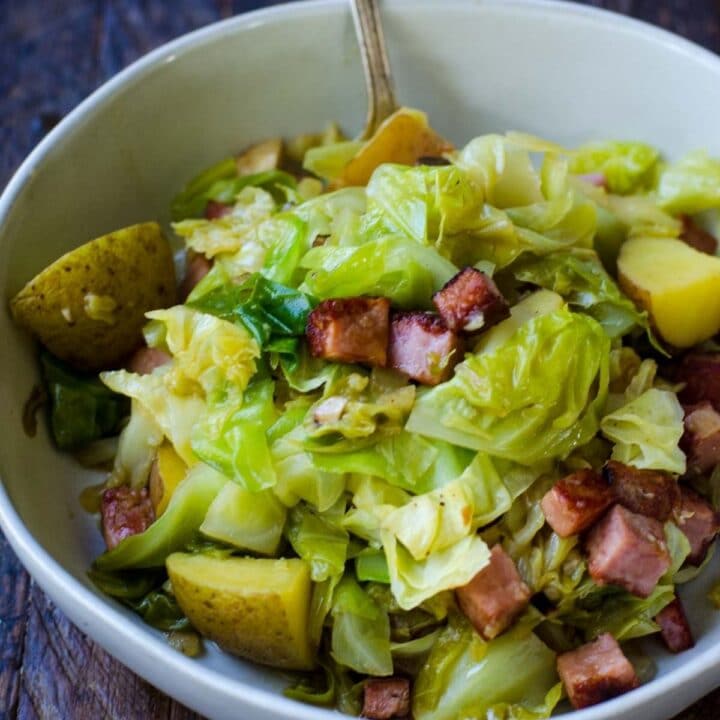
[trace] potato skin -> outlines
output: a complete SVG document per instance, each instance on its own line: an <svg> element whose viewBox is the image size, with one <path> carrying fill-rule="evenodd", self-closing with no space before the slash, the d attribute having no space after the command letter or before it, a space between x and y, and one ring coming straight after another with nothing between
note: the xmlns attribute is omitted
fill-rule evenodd
<svg viewBox="0 0 720 720"><path fill-rule="evenodd" d="M209 556L174 553L167 558L166 565L176 599L185 614L196 629L228 652L271 667L294 670L311 670L315 665L315 654L309 639L309 618L312 587L308 565L300 559L278 560L234 557L221 559Z"/></svg>
<svg viewBox="0 0 720 720"><path fill-rule="evenodd" d="M176 283L171 249L157 222L147 222L115 231L91 241L62 256L31 280L11 301L11 311L16 321L31 331L52 354L81 370L94 371L115 367L140 344L146 311L173 305L176 298Z"/></svg>

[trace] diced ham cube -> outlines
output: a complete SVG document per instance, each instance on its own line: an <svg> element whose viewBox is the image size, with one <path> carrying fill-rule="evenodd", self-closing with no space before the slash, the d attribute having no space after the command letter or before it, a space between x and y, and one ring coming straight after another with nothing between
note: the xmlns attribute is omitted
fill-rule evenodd
<svg viewBox="0 0 720 720"><path fill-rule="evenodd" d="M448 281L444 287L433 296L434 304L447 327L454 331L471 333L486 329L509 316L509 306L492 279L484 273L472 267L467 267Z"/></svg>
<svg viewBox="0 0 720 720"><path fill-rule="evenodd" d="M641 469L612 460L607 462L603 469L603 474L613 491L618 502L632 512L651 517L664 522L670 518L674 507L680 496L678 484L675 478L668 474L660 471Z"/></svg>
<svg viewBox="0 0 720 720"><path fill-rule="evenodd" d="M711 255L715 255L717 251L718 243L717 239L710 233L699 226L688 216L685 215L682 218L682 230L680 239L690 246L699 251Z"/></svg>
<svg viewBox="0 0 720 720"><path fill-rule="evenodd" d="M362 717L369 718L373 720L390 720L394 718L404 718L410 715L410 681L406 678L396 677L386 678L376 678L368 680L364 687Z"/></svg>
<svg viewBox="0 0 720 720"><path fill-rule="evenodd" d="M600 474L590 469L582 469L557 481L551 490L546 493L541 502L541 508L548 523L559 536L564 538L580 533L593 525L614 501L613 493L607 483Z"/></svg>
<svg viewBox="0 0 720 720"><path fill-rule="evenodd" d="M385 367L387 363L387 352L389 336L389 321L390 301L384 298L353 297L355 298L330 299L322 302L309 314L306 333L312 355L330 360L351 363L363 363L374 366Z"/></svg>
<svg viewBox="0 0 720 720"><path fill-rule="evenodd" d="M699 566L705 558L707 551L720 530L720 519L709 503L698 494L686 487L682 487L680 501L674 511L674 519L678 527L687 537L691 546L691 552L687 560L690 565Z"/></svg>
<svg viewBox="0 0 720 720"><path fill-rule="evenodd" d="M448 379L455 365L461 360L462 344L457 334L450 330L438 316L423 312L403 312L394 314L391 320L388 365L414 380L427 385L435 385Z"/></svg>
<svg viewBox="0 0 720 720"><path fill-rule="evenodd" d="M181 301L185 301L197 284L209 273L212 268L212 261L201 254L192 252L188 254L185 276L181 284L179 293Z"/></svg>
<svg viewBox="0 0 720 720"><path fill-rule="evenodd" d="M685 387L679 392L679 399L685 405L694 405L708 400L719 413L720 411L720 353L693 353L685 356L675 370L673 380L685 383Z"/></svg>
<svg viewBox="0 0 720 720"><path fill-rule="evenodd" d="M508 628L528 604L531 592L520 576L514 563L500 545L495 545L491 551L489 564L477 573L470 583L456 590L456 597L460 608L478 632L487 640L491 640Z"/></svg>
<svg viewBox="0 0 720 720"><path fill-rule="evenodd" d="M233 210L233 206L213 200L209 200L206 206L204 214L207 220L215 220L232 214Z"/></svg>
<svg viewBox="0 0 720 720"><path fill-rule="evenodd" d="M155 519L155 513L148 492L146 488L132 488L128 486L105 489L101 501L101 508L102 530L108 550L112 550L125 538L145 531Z"/></svg>
<svg viewBox="0 0 720 720"><path fill-rule="evenodd" d="M656 617L655 619L661 629L661 638L669 650L674 653L678 653L693 647L695 643L688 620L681 602L679 598L675 598L672 602L665 607Z"/></svg>
<svg viewBox="0 0 720 720"><path fill-rule="evenodd" d="M163 365L172 360L171 356L163 351L156 348L142 347L136 351L130 358L126 367L131 372L142 375L151 373L154 369Z"/></svg>
<svg viewBox="0 0 720 720"><path fill-rule="evenodd" d="M617 585L640 597L646 597L651 594L660 578L668 569L671 561L665 542L663 525L656 519L634 513L620 505L615 505L599 523L589 533L586 544L588 555L588 568L593 580L600 585L609 584Z"/></svg>
<svg viewBox="0 0 720 720"><path fill-rule="evenodd" d="M688 469L695 473L700 474L710 470L720 463L720 414L714 408L710 402L706 401L696 405L686 407L684 421L685 431L680 445L687 455Z"/></svg>
<svg viewBox="0 0 720 720"><path fill-rule="evenodd" d="M579 709L594 705L622 694L638 687L640 683L633 667L612 635L605 632L594 641L586 644L573 651L560 654L557 658L558 673L566 689L569 698L574 708Z"/></svg>

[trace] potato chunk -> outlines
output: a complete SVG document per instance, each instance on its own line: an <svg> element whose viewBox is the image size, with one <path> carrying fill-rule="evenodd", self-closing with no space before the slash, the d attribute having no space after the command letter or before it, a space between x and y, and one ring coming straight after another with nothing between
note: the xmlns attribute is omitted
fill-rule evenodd
<svg viewBox="0 0 720 720"><path fill-rule="evenodd" d="M80 369L91 371L115 367L142 342L141 329L146 322L145 312L174 304L176 294L175 274L171 249L158 223L148 222L116 231L93 240L62 256L30 281L11 301L11 310L16 321L30 330L52 354Z"/></svg>
<svg viewBox="0 0 720 720"><path fill-rule="evenodd" d="M619 281L622 288L639 306L648 311L652 322L660 336L671 345L680 348L690 347L710 338L720 330L720 259L697 251L676 238L633 238L623 245L618 261Z"/></svg>
<svg viewBox="0 0 720 720"><path fill-rule="evenodd" d="M256 662L278 668L309 671L315 664L315 655L309 636L309 620L312 586L308 564L299 559L277 560L235 557L223 559L202 555L175 553L167 558L166 565L175 596L182 610L196 629L229 652Z"/></svg>
<svg viewBox="0 0 720 720"><path fill-rule="evenodd" d="M415 110L403 108L390 115L378 128L375 133L348 164L343 171L342 184L355 186L366 185L375 169L383 163L396 163L410 165L423 156L438 156L453 149L452 145L429 127L426 114Z"/></svg>

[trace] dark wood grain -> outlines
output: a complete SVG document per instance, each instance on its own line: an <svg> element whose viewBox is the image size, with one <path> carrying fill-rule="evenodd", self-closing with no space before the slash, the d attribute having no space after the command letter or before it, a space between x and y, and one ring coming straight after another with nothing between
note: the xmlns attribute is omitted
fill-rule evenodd
<svg viewBox="0 0 720 720"><path fill-rule="evenodd" d="M0 187L4 186L15 168L52 125L103 82L145 52L174 37L221 18L272 2L232 0L49 0L0 0ZM118 663L74 627L27 576L0 533L0 719L45 720L97 720L196 719L200 716L178 705ZM720 0L588 0L586 4L603 7L655 23L720 53ZM720 717L720 689L678 717L684 720L710 720Z"/></svg>

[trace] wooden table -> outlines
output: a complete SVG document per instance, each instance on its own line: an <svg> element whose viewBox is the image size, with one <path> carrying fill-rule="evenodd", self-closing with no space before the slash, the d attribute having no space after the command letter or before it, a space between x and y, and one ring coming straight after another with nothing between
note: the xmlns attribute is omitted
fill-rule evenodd
<svg viewBox="0 0 720 720"><path fill-rule="evenodd" d="M273 4L272 0L72 0L0 0L0 145L0 187L4 186L13 170L36 143L63 116L95 88L139 56L174 37L221 18L256 7ZM177 704L126 669L76 629L29 578L0 533L0 718L102 720L192 719L199 716ZM651 21L720 53L720 0L589 0L586 4L603 7ZM682 720L709 720L720 717L720 689L681 715Z"/></svg>

